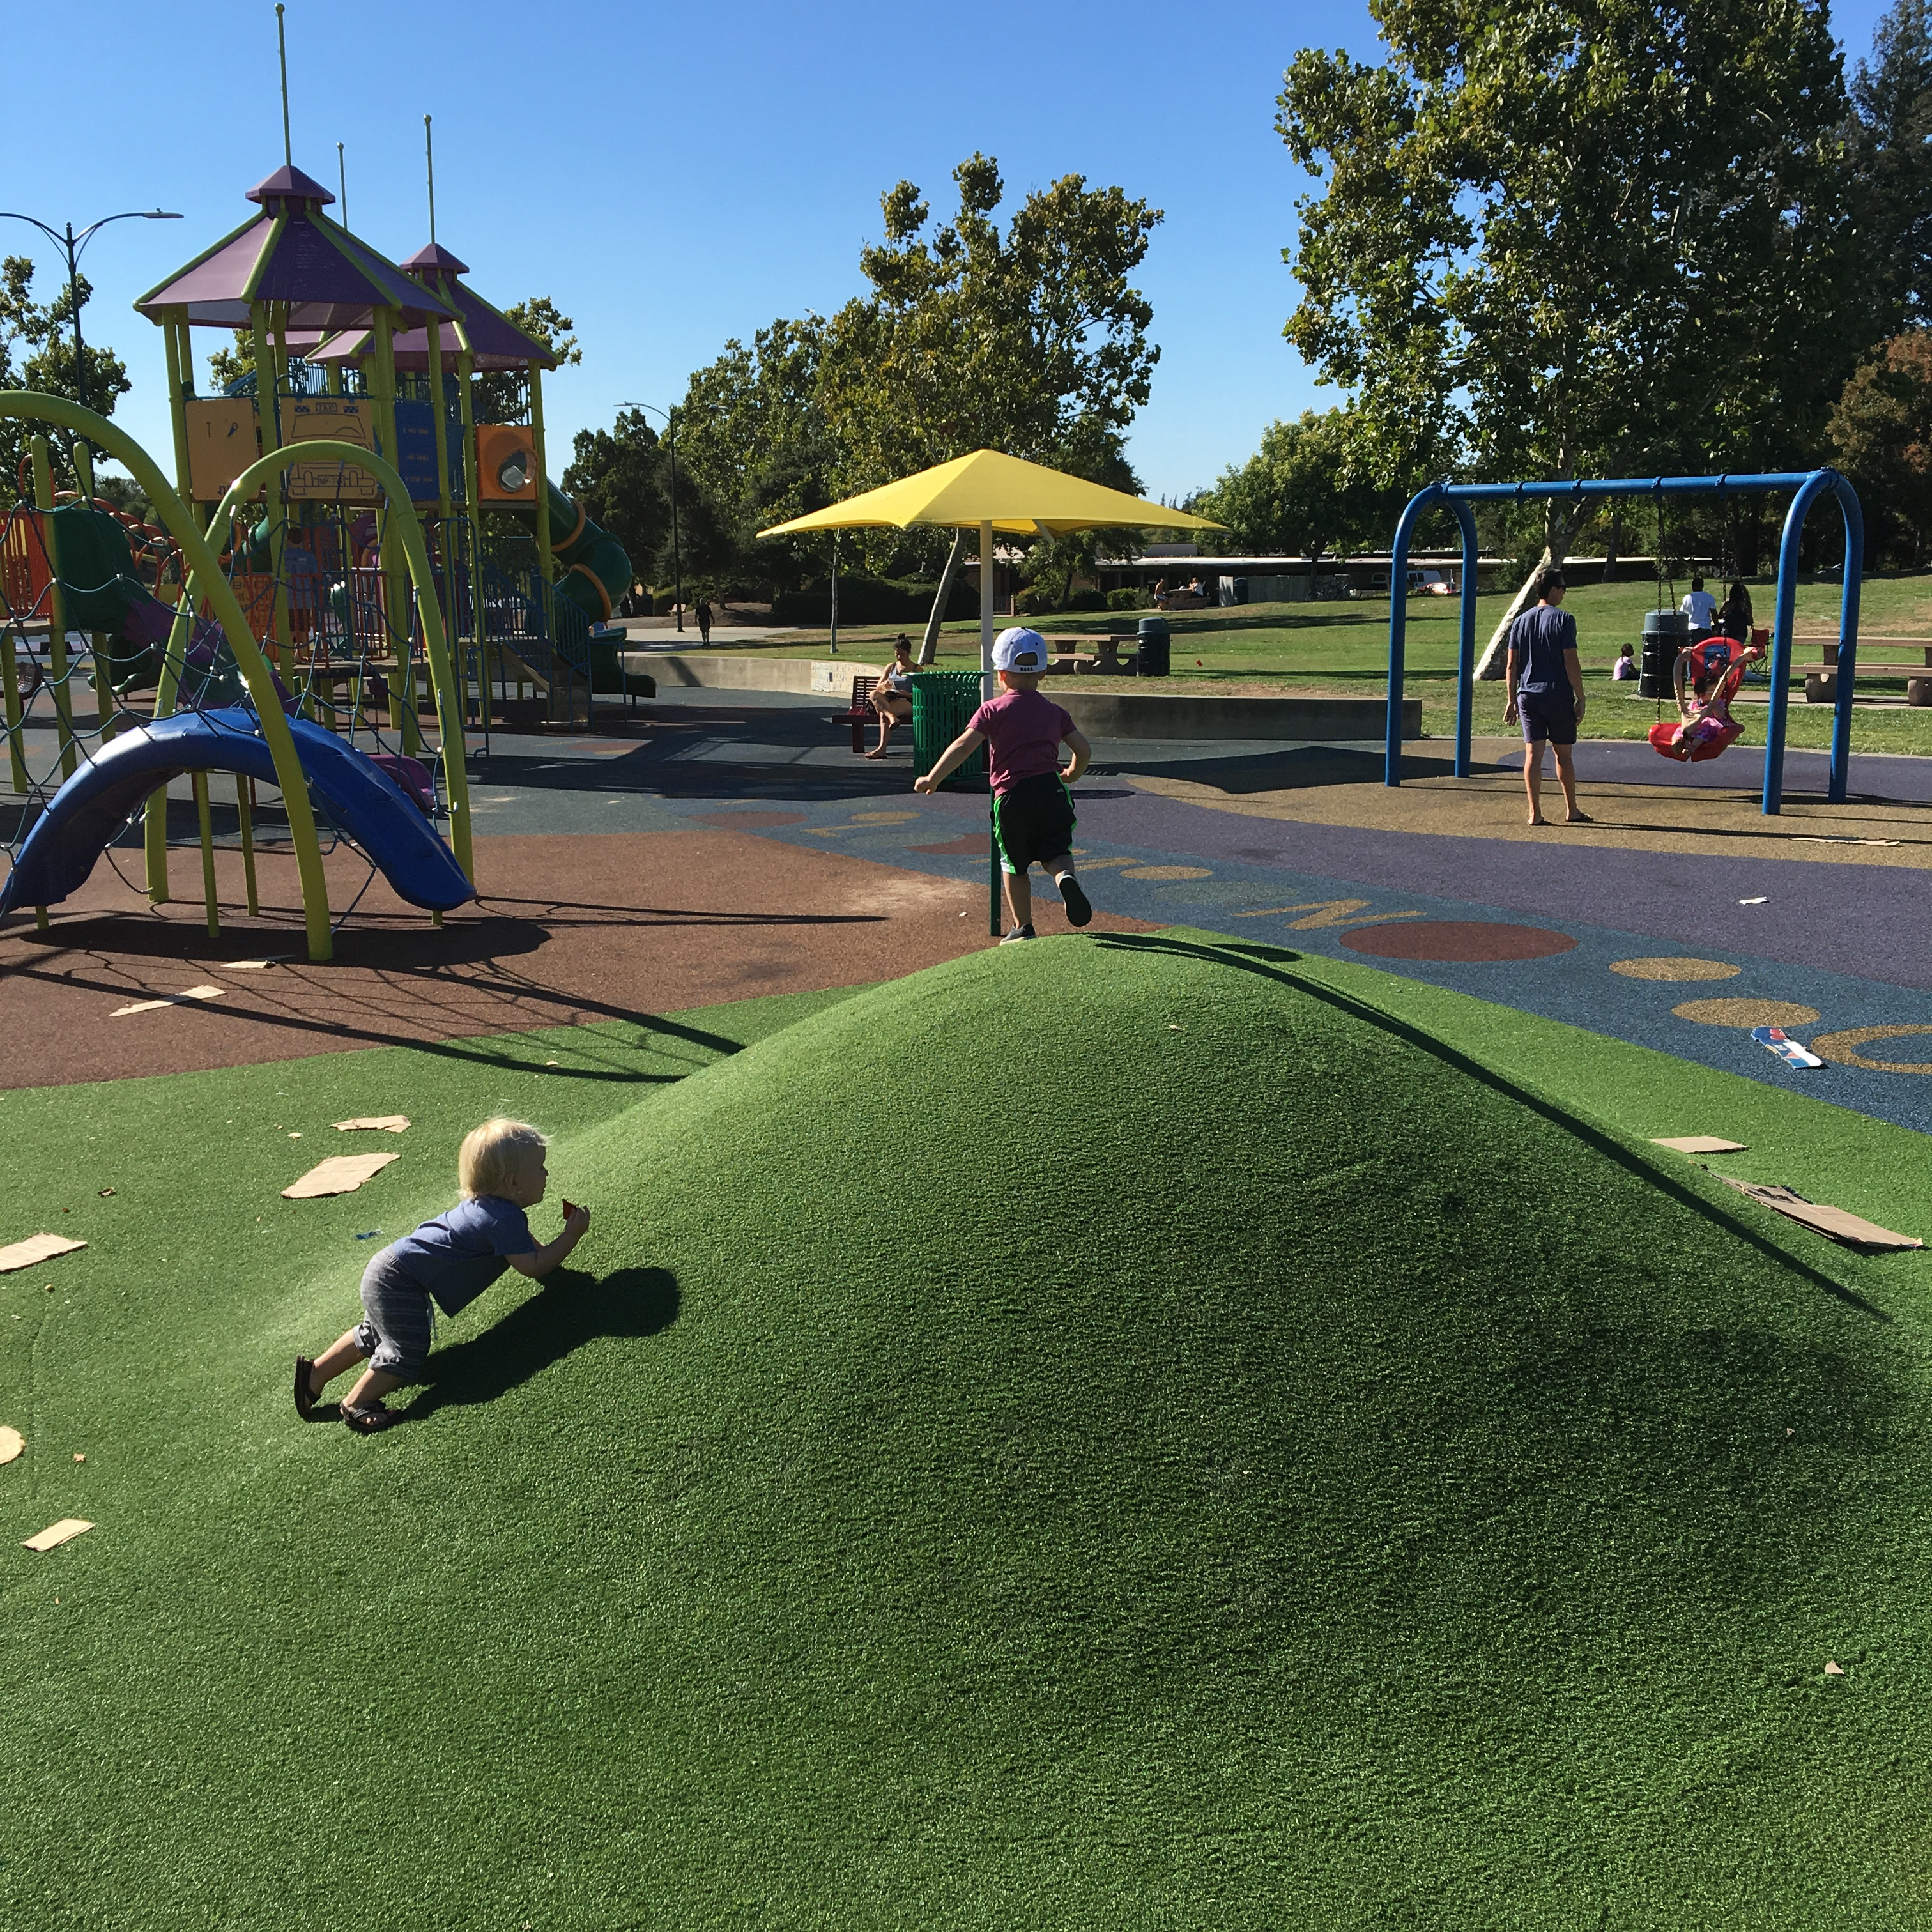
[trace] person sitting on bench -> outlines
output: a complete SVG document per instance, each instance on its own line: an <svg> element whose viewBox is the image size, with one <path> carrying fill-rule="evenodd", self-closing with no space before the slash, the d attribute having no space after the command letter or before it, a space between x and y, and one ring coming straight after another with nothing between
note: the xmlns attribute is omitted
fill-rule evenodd
<svg viewBox="0 0 1932 1932"><path fill-rule="evenodd" d="M870 701L879 716L879 739L875 748L864 755L872 759L884 755L896 725L909 722L912 716L911 686L915 668L909 637L902 632L894 641L895 661L884 670L870 692Z"/></svg>

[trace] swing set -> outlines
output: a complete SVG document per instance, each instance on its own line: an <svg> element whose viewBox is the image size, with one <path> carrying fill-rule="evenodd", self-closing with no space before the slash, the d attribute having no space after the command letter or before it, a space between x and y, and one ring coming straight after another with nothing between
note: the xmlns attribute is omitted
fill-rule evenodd
<svg viewBox="0 0 1932 1932"><path fill-rule="evenodd" d="M1827 492L1837 497L1844 524L1845 552L1834 707L1827 797L1834 804L1844 802L1847 792L1864 535L1862 508L1850 482L1833 470L1810 472L1625 479L1429 484L1412 497L1399 519L1391 549L1391 600L1384 784L1401 784L1402 722L1407 598L1396 588L1406 584L1412 538L1420 518L1433 508L1446 506L1457 518L1462 538L1462 564L1454 776L1469 776L1474 681L1478 544L1472 503L1569 496L1578 500L1650 496L1656 501L1661 529L1662 500L1666 496L1793 491L1780 538L1769 668L1769 704L1764 758L1761 811L1769 816L1782 811L1784 759L1800 536L1811 506ZM1744 672L1741 658L1724 676L1726 701ZM1724 748L1720 743L1700 756L1713 757Z"/></svg>

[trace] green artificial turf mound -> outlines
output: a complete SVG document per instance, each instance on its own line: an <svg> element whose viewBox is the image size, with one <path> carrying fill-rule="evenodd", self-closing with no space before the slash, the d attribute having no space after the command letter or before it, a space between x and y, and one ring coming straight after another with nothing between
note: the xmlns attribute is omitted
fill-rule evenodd
<svg viewBox="0 0 1932 1932"><path fill-rule="evenodd" d="M526 1292L506 1283L444 1334L409 1424L370 1441L292 1420L283 1341L332 1334L346 1313L340 1238L258 1322L244 1306L181 1364L154 1324L113 1372L194 1379L186 1441L163 1431L77 1544L8 1565L9 1834L0 1897L20 1924L82 1926L1536 1928L1918 1926L1927 1912L1927 1363L1918 1327L1888 1319L1844 1268L1668 1156L1622 1142L1262 950L1112 937L980 953L824 1010L558 1143L553 1190L593 1206L579 1265ZM126 1303L84 1358L99 1375L139 1328ZM33 1382L43 1412L78 1402L50 1348ZM207 1321L184 1286L176 1328Z"/></svg>

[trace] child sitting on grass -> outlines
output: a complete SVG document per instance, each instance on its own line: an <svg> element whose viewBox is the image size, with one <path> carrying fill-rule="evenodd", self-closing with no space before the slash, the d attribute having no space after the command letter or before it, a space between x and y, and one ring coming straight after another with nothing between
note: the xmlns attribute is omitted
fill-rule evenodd
<svg viewBox="0 0 1932 1932"><path fill-rule="evenodd" d="M294 1377L294 1404L302 1420L311 1420L327 1383L359 1361L370 1364L340 1406L341 1420L356 1432L376 1432L400 1419L382 1400L391 1390L418 1379L429 1352L434 1324L432 1301L450 1316L467 1306L509 1267L532 1279L546 1276L571 1253L588 1228L589 1210L565 1202L565 1230L555 1240L538 1246L530 1229L525 1210L542 1202L547 1188L546 1139L533 1126L501 1118L486 1121L466 1136L458 1155L461 1202L374 1256L363 1276L360 1289L364 1318L316 1358L297 1358Z"/></svg>
<svg viewBox="0 0 1932 1932"><path fill-rule="evenodd" d="M1070 925L1084 928L1092 919L1091 905L1075 875L1070 848L1076 821L1069 786L1078 778L1090 758L1090 747L1067 712L1041 694L1038 688L1048 662L1046 641L1031 628L1014 627L1002 632L994 642L992 659L1004 694L980 705L968 721L966 730L944 749L930 772L914 780L916 791L931 793L982 743L987 744L994 827L1013 926L1001 944L1034 939L1029 868L1036 861L1057 880ZM1059 746L1064 740L1071 748L1072 760L1063 772L1059 765Z"/></svg>

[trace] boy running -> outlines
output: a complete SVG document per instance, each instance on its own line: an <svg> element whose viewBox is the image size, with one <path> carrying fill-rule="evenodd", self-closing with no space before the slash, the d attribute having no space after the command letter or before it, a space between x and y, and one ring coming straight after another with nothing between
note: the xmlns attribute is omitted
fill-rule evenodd
<svg viewBox="0 0 1932 1932"><path fill-rule="evenodd" d="M992 660L1003 694L981 705L928 774L914 779L915 790L930 794L982 744L986 744L993 800L994 835L1004 875L1005 893L1013 924L1001 944L1034 939L1029 868L1036 861L1057 880L1070 925L1084 928L1092 918L1092 907L1074 874L1070 848L1076 821L1069 788L1090 760L1090 747L1066 711L1043 697L1038 688L1048 662L1047 646L1038 633L1028 628L1005 629L994 641ZM1072 760L1062 771L1058 753L1064 741L1071 749Z"/></svg>

